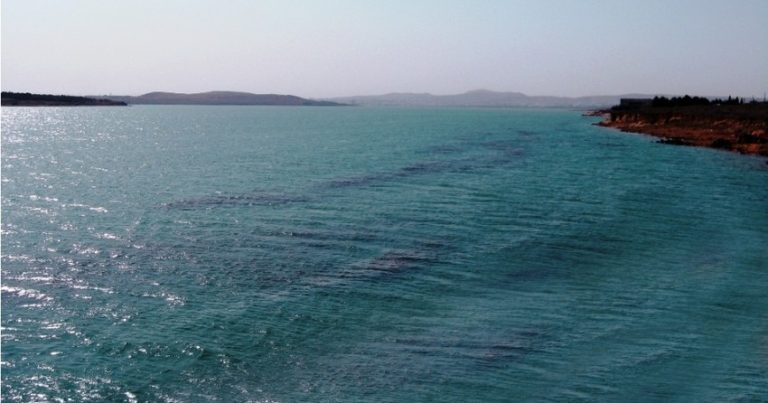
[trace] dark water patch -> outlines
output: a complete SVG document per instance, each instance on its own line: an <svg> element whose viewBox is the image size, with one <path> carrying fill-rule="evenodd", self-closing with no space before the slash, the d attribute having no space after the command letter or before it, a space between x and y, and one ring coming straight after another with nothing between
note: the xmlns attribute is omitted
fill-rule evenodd
<svg viewBox="0 0 768 403"><path fill-rule="evenodd" d="M423 162L420 162L401 168L400 171L395 174L395 176L402 177L407 177L416 175L420 174L424 174L440 172L445 171L451 164L452 166L453 161L427 161Z"/></svg>
<svg viewBox="0 0 768 403"><path fill-rule="evenodd" d="M621 143L601 142L600 142L596 144L600 147L609 148L627 148L628 146L627 144Z"/></svg>
<svg viewBox="0 0 768 403"><path fill-rule="evenodd" d="M460 154L464 154L478 150L478 147L482 148L485 143L494 141L492 140L484 140L490 137L494 133L485 133L471 136L465 136L459 139L455 143L441 144L429 147L423 150L421 153L429 155L443 155L448 156Z"/></svg>
<svg viewBox="0 0 768 403"><path fill-rule="evenodd" d="M326 186L330 188L364 187L373 186L377 184L425 175L444 173L464 173L482 169L494 168L511 163L520 159L524 154L524 150L518 147L496 146L498 152L491 155L484 155L451 160L429 161L418 162L404 167L392 172L337 179L328 182Z"/></svg>
<svg viewBox="0 0 768 403"><path fill-rule="evenodd" d="M517 361L528 355L542 351L541 345L546 335L537 331L522 331L520 332L511 332L505 336L493 336L478 334L473 337L462 338L448 337L429 337L399 338L395 341L396 345L412 354L425 355L435 357L460 357L482 367L505 365L512 361Z"/></svg>
<svg viewBox="0 0 768 403"><path fill-rule="evenodd" d="M478 143L478 145L492 151L497 151L505 153L518 153L522 151L519 142L512 140L493 140L491 141L486 141Z"/></svg>
<svg viewBox="0 0 768 403"><path fill-rule="evenodd" d="M276 232L273 235L283 236L292 239L307 241L322 241L343 243L348 242L371 242L377 240L377 236L370 232L359 230L342 231L326 230L314 230L299 229L295 230L288 230Z"/></svg>
<svg viewBox="0 0 768 403"><path fill-rule="evenodd" d="M462 145L441 145L429 148L426 151L427 154L450 155L466 152L468 148L466 144Z"/></svg>
<svg viewBox="0 0 768 403"><path fill-rule="evenodd" d="M422 269L433 260L421 252L412 250L396 250L387 252L373 258L366 259L353 263L337 267L320 275L320 280L309 280L313 283L323 284L326 283L330 284L335 283L333 279L349 281L354 280L362 280L381 279L383 276L401 274L411 270Z"/></svg>
<svg viewBox="0 0 768 403"><path fill-rule="evenodd" d="M493 168L508 165L520 161L520 157L523 156L524 152L522 149L511 149L504 152L497 156L486 161L484 164L480 165L481 168Z"/></svg>
<svg viewBox="0 0 768 403"><path fill-rule="evenodd" d="M325 186L329 188L363 187L372 186L376 184L419 175L441 172L447 170L451 165L452 161L438 161L430 160L415 163L391 172L384 172L345 178L335 179L327 182Z"/></svg>
<svg viewBox="0 0 768 403"><path fill-rule="evenodd" d="M372 174L370 175L365 175L354 177L342 178L329 181L326 186L330 188L364 187L375 183L388 180L392 178L392 175L382 174Z"/></svg>
<svg viewBox="0 0 768 403"><path fill-rule="evenodd" d="M445 250L450 249L452 245L440 240L424 240L420 242L420 245L423 249L431 251Z"/></svg>
<svg viewBox="0 0 768 403"><path fill-rule="evenodd" d="M279 193L263 192L207 196L176 201L163 204L162 206L170 209L185 210L220 208L250 206L275 206L309 201L307 197Z"/></svg>
<svg viewBox="0 0 768 403"><path fill-rule="evenodd" d="M523 264L519 265L516 265L507 272L507 278L515 282L524 281L539 281L557 278L567 272L565 268L553 265L539 264Z"/></svg>
<svg viewBox="0 0 768 403"><path fill-rule="evenodd" d="M574 265L573 258L568 249L556 240L541 238L542 239L527 240L513 246L504 247L501 251L504 261L506 278L513 282L526 281L539 281L557 278L567 275Z"/></svg>
<svg viewBox="0 0 768 403"><path fill-rule="evenodd" d="M424 270L434 265L448 263L443 260L443 255L451 246L438 242L427 241L412 249L395 249L386 251L377 256L359 261L327 273L331 277L348 280L370 280L374 279L379 280L386 278L396 279L398 275Z"/></svg>
<svg viewBox="0 0 768 403"><path fill-rule="evenodd" d="M426 149L422 154L435 155L453 155L463 153L472 154L461 157L449 159L428 159L416 162L398 169L387 172L372 173L364 175L341 178L332 180L326 183L324 187L333 188L362 187L373 186L379 183L394 181L424 175L444 173L465 173L480 169L494 168L520 159L525 155L525 151L516 139L484 140L479 141L475 138L465 140L458 144L440 145ZM479 155L477 151L485 151Z"/></svg>
<svg viewBox="0 0 768 403"><path fill-rule="evenodd" d="M482 355L481 360L482 360L481 365L486 366L495 366L504 365L510 361L516 361L524 358L526 356L541 351L538 347L532 345L526 341L519 341L515 342L510 342L502 344L496 344L480 350Z"/></svg>
<svg viewBox="0 0 768 403"><path fill-rule="evenodd" d="M241 234L235 237L213 238L204 238L182 244L177 247L169 246L148 251L142 263L149 269L145 274L165 277L177 275L197 279L198 286L235 293L252 292L268 295L274 292L281 295L305 294L312 289L333 287L343 283L374 280L427 267L438 262L437 254L447 250L451 247L439 241L427 241L413 249L395 249L369 259L353 261L353 257L371 253L366 250L371 243L381 244L381 237L372 232L360 231L309 230L304 229L289 231L263 231L257 234ZM168 268L177 266L184 269L168 271ZM142 293L147 294L146 286L142 286ZM166 298L161 293L153 292L161 297ZM211 254L211 249L216 251L215 256ZM205 245L204 249L194 245ZM283 257L276 261L275 256Z"/></svg>
<svg viewBox="0 0 768 403"><path fill-rule="evenodd" d="M521 280L533 281L567 277L582 270L588 271L594 269L595 265L608 263L620 258L622 252L634 247L632 239L617 235L616 231L625 225L622 221L599 214L585 214L579 212L601 206L588 199L585 203L581 198L561 195L561 200L574 200L567 202L560 202L559 207L568 206L571 212L566 215L550 216L546 214L539 214L525 218L521 223L522 228L531 227L542 228L539 232L512 242L499 250L499 257L503 260L508 276L516 281Z"/></svg>
<svg viewBox="0 0 768 403"><path fill-rule="evenodd" d="M387 252L365 263L361 264L361 268L365 270L369 270L392 273L398 273L410 269L420 268L434 260L422 252L409 250L398 250Z"/></svg>

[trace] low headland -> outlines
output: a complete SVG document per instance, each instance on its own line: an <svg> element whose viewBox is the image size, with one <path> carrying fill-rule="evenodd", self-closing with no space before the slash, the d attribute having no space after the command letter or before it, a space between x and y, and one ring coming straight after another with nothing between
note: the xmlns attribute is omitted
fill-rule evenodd
<svg viewBox="0 0 768 403"><path fill-rule="evenodd" d="M252 105L275 106L344 106L341 103L308 99L293 95L271 94L256 94L247 92L225 91L209 91L211 92L193 93L153 92L137 96L107 96L108 99L136 105Z"/></svg>
<svg viewBox="0 0 768 403"><path fill-rule="evenodd" d="M194 93L153 92L137 96L110 95L82 97L78 96L37 94L10 92L2 92L2 106L115 106L138 105L252 105L275 106L345 106L345 104L329 101L308 99L292 95L272 94L256 94L245 92L223 91L210 91L212 92Z"/></svg>
<svg viewBox="0 0 768 403"><path fill-rule="evenodd" d="M621 99L620 104L607 110L597 111L593 114L604 116L604 120L597 125L615 128L627 132L641 133L660 137L659 143L678 145L701 146L734 151L745 154L768 156L768 102L746 101L740 98L716 99L711 100L700 97L692 97L687 95L682 97L657 97L645 99Z"/></svg>
<svg viewBox="0 0 768 403"><path fill-rule="evenodd" d="M63 95L37 94L27 93L7 92L3 91L1 94L1 105L4 106L127 106L125 102L106 99L101 99L86 97Z"/></svg>

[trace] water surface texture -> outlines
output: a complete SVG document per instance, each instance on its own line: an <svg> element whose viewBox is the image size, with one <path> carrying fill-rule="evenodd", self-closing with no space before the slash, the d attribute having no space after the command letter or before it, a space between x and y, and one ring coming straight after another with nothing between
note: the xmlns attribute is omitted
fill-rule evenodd
<svg viewBox="0 0 768 403"><path fill-rule="evenodd" d="M558 110L134 106L126 108L2 108L2 397L8 401L157 401L161 402L428 401L768 401L768 167L762 159L713 150L661 145L646 137L595 127L577 112Z"/></svg>

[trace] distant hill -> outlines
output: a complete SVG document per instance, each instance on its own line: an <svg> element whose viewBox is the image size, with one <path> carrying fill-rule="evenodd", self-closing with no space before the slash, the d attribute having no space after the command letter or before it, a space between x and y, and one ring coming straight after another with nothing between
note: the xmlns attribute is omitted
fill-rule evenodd
<svg viewBox="0 0 768 403"><path fill-rule="evenodd" d="M219 91L195 93L152 92L138 96L121 96L77 97L61 95L49 95L3 92L3 105L35 106L78 105L117 105L132 104L177 105L275 105L298 106L335 106L348 105L426 107L561 107L585 109L607 108L620 102L620 98L648 98L648 95L636 94L578 97L530 96L517 92L500 92L485 90L474 90L462 94L448 95L435 95L427 93L393 93L382 95L337 97L323 100L312 100L292 95L268 94L257 94L245 92Z"/></svg>
<svg viewBox="0 0 768 403"><path fill-rule="evenodd" d="M187 94L183 93L161 92L153 92L138 96L106 96L111 100L125 102L129 104L182 105L275 105L298 106L338 106L342 104L336 102L311 100L291 95L265 94L256 94L245 92L219 91L211 91L213 92L195 93Z"/></svg>
<svg viewBox="0 0 768 403"><path fill-rule="evenodd" d="M500 92L485 90L474 90L462 94L448 95L434 95L426 93L394 93L382 95L341 97L328 99L329 101L346 103L354 105L377 106L412 106L435 107L449 106L458 107L560 107L583 108L604 108L617 104L621 98L634 98L647 97L647 95L631 94L605 96L569 97L541 96L530 96L517 92Z"/></svg>
<svg viewBox="0 0 768 403"><path fill-rule="evenodd" d="M2 106L126 106L124 102L86 97L62 95L39 94L8 92L2 92L1 99Z"/></svg>

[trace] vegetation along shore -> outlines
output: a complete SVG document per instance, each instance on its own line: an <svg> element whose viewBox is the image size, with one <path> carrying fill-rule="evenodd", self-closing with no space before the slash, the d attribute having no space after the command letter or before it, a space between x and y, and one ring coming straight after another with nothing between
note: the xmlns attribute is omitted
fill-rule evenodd
<svg viewBox="0 0 768 403"><path fill-rule="evenodd" d="M622 99L620 104L600 113L606 118L598 125L620 129L622 131L646 134L662 138L658 141L665 144L700 146L736 151L741 153L768 156L768 103L755 101L747 102L739 98L717 99L711 100L700 97L692 97L687 95L683 97L656 97L652 99Z"/></svg>
<svg viewBox="0 0 768 403"><path fill-rule="evenodd" d="M36 94L28 93L6 92L2 92L1 101L2 106L126 106L126 102L104 99L99 99L86 97L63 95Z"/></svg>

